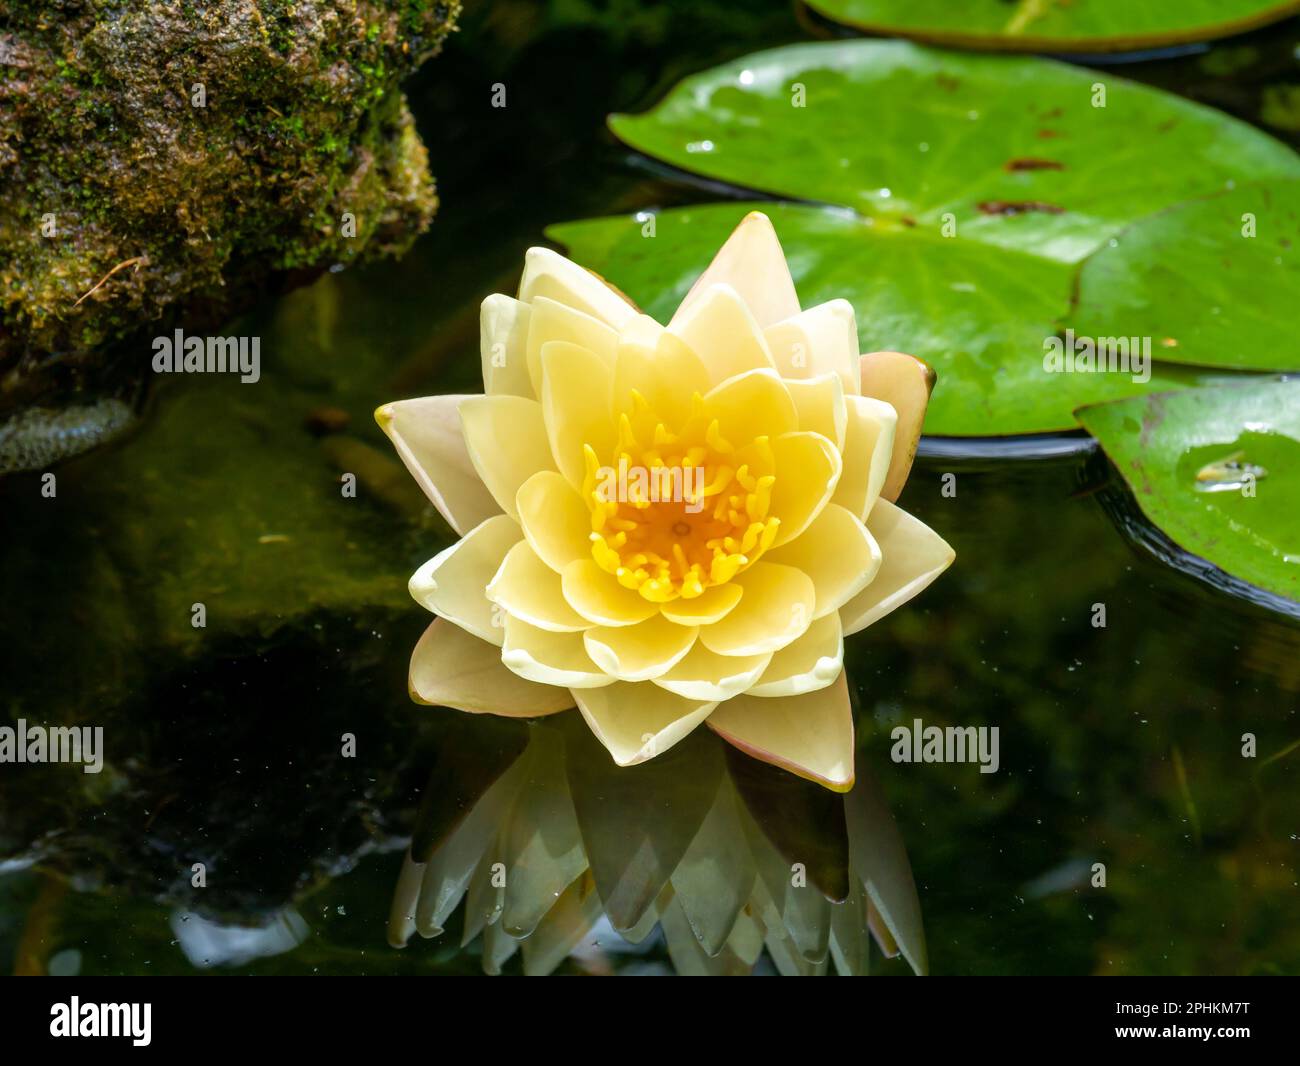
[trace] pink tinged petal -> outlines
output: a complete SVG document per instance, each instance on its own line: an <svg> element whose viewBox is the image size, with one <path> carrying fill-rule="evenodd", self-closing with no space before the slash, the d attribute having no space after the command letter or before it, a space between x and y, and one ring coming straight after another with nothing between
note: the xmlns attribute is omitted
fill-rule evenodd
<svg viewBox="0 0 1300 1066"><path fill-rule="evenodd" d="M859 396L846 397L848 412L848 424L843 454L843 470L833 500L862 518L866 518L879 497L890 467L897 424L897 415L893 408L883 401Z"/></svg>
<svg viewBox="0 0 1300 1066"><path fill-rule="evenodd" d="M765 557L767 561L795 567L810 577L816 590L816 600L813 617L820 618L835 612L870 583L882 566L882 553L865 524L845 507L832 502L824 508L804 533L793 541L770 551Z"/></svg>
<svg viewBox="0 0 1300 1066"><path fill-rule="evenodd" d="M533 549L546 565L558 572L575 559L590 558L591 516L578 494L562 475L555 471L539 471L522 485L515 499L524 535Z"/></svg>
<svg viewBox="0 0 1300 1066"><path fill-rule="evenodd" d="M590 351L608 366L613 366L619 334L609 326L582 312L543 297L532 304L526 348L527 369L534 394L540 398L542 394L542 350L547 343L560 341L578 345Z"/></svg>
<svg viewBox="0 0 1300 1066"><path fill-rule="evenodd" d="M475 470L502 510L517 520L516 496L521 486L539 470L554 469L540 402L512 395L467 397L460 407L465 444Z"/></svg>
<svg viewBox="0 0 1300 1066"><path fill-rule="evenodd" d="M814 377L833 372L839 379L847 395L859 393L857 326L852 306L842 298L809 309L767 328L763 334L782 377L796 379Z"/></svg>
<svg viewBox="0 0 1300 1066"><path fill-rule="evenodd" d="M483 483L472 462L463 437L459 408L464 401L479 398L461 395L443 395L388 403L375 411L376 421L391 440L400 458L435 507L457 534L461 535L502 510Z"/></svg>
<svg viewBox="0 0 1300 1066"><path fill-rule="evenodd" d="M647 620L630 626L612 627L593 627L584 633L584 642L591 659L605 672L621 680L631 682L647 681L663 675L685 656L695 642L699 627L678 625L657 614Z"/></svg>
<svg viewBox="0 0 1300 1066"><path fill-rule="evenodd" d="M771 443L775 464L776 479L771 492L770 514L781 520L774 543L778 546L790 542L803 532L837 493L843 462L840 453L831 441L817 433L797 432L777 437Z"/></svg>
<svg viewBox="0 0 1300 1066"><path fill-rule="evenodd" d="M408 685L412 699L420 703L445 706L473 713L487 713L510 717L532 717L557 713L573 706L574 701L568 689L535 684L519 677L501 663L499 648L473 636L444 619L435 619L417 643L412 656Z"/></svg>
<svg viewBox="0 0 1300 1066"><path fill-rule="evenodd" d="M956 553L939 535L917 519L882 498L877 502L867 520L867 526L880 547L882 562L879 572L871 583L841 608L840 613L846 636L862 630L922 591L953 562Z"/></svg>
<svg viewBox="0 0 1300 1066"><path fill-rule="evenodd" d="M575 489L581 491L586 473L585 447L590 446L602 463L608 462L617 442L616 425L611 413L612 367L598 356L584 348L566 342L552 341L542 347L542 408L551 455L560 471Z"/></svg>
<svg viewBox="0 0 1300 1066"><path fill-rule="evenodd" d="M625 626L642 622L658 613L660 606L647 600L634 591L621 586L614 577L600 568L591 558L576 560L565 567L561 574L563 595L569 606L590 625Z"/></svg>
<svg viewBox="0 0 1300 1066"><path fill-rule="evenodd" d="M530 681L573 689L602 687L616 681L595 664L587 653L581 632L554 632L538 628L512 616L505 619L502 661L511 671Z"/></svg>
<svg viewBox="0 0 1300 1066"><path fill-rule="evenodd" d="M596 737L602 742L618 765L625 766L641 763L667 750L687 735L706 719L717 704L686 699L649 683L618 682L605 688L575 691L574 695L580 710Z"/></svg>
<svg viewBox="0 0 1300 1066"><path fill-rule="evenodd" d="M560 575L545 565L526 541L520 541L507 553L500 568L487 587L487 598L509 614L539 628L554 632L576 632L588 627L589 623L568 606L562 592Z"/></svg>
<svg viewBox="0 0 1300 1066"><path fill-rule="evenodd" d="M527 250L518 298L528 304L544 297L585 313L618 330L638 313L634 307L596 275L550 249L537 247Z"/></svg>
<svg viewBox="0 0 1300 1066"><path fill-rule="evenodd" d="M710 265L696 282L679 307L670 325L678 325L712 285L719 284L730 286L744 303L757 323L764 327L799 313L799 302L784 254L770 219L762 212L751 212L741 222L716 254Z"/></svg>
<svg viewBox="0 0 1300 1066"><path fill-rule="evenodd" d="M700 639L707 648L721 655L750 656L777 651L804 633L812 622L815 590L810 577L792 567L759 561L733 579L745 590L738 606L718 623L701 628Z"/></svg>
<svg viewBox="0 0 1300 1066"><path fill-rule="evenodd" d="M773 655L765 671L748 690L748 695L765 698L794 696L824 688L833 683L842 673L844 646L839 613L832 613L814 621L806 633Z"/></svg>
<svg viewBox="0 0 1300 1066"><path fill-rule="evenodd" d="M763 673L773 656L769 653L747 656L724 656L713 652L697 641L686 656L665 673L653 679L653 683L685 698L706 701L720 701L727 700L749 689Z"/></svg>
<svg viewBox="0 0 1300 1066"><path fill-rule="evenodd" d="M854 726L845 677L842 671L835 685L814 692L778 699L763 699L744 694L720 705L707 720L710 728L741 750L753 756L839 792L847 792L854 783Z"/></svg>
<svg viewBox="0 0 1300 1066"><path fill-rule="evenodd" d="M798 430L798 417L793 399L774 369L758 369L744 372L717 385L704 398L707 415L717 419L721 436L735 446L742 447L761 435L770 438Z"/></svg>
<svg viewBox="0 0 1300 1066"><path fill-rule="evenodd" d="M740 585L731 582L725 585L710 586L699 596L692 599L678 598L661 605L661 612L665 618L683 625L711 625L719 621L734 609L744 593Z"/></svg>
<svg viewBox="0 0 1300 1066"><path fill-rule="evenodd" d="M921 435L928 402L936 380L935 371L923 360L902 353L886 351L864 354L860 361L860 374L863 394L888 402L897 412L898 422L890 466L880 495L891 502L896 501L907 480Z"/></svg>
<svg viewBox="0 0 1300 1066"><path fill-rule="evenodd" d="M681 339L703 362L713 382L720 382L746 371L774 367L774 362L754 317L735 290L726 285L712 285L703 291L697 300L678 312L669 328L670 332Z"/></svg>
<svg viewBox="0 0 1300 1066"><path fill-rule="evenodd" d="M530 313L528 305L503 294L493 294L483 301L480 316L480 346L484 392L489 395L511 394L532 399L536 395L529 377L526 355Z"/></svg>
<svg viewBox="0 0 1300 1066"><path fill-rule="evenodd" d="M816 377L797 380L785 379L784 384L795 405L799 430L817 433L831 441L839 451L843 449L847 427L847 407L841 378L833 374L823 374Z"/></svg>
<svg viewBox="0 0 1300 1066"><path fill-rule="evenodd" d="M501 612L487 599L486 590L509 550L522 539L519 525L506 515L497 515L471 530L465 537L424 564L411 578L408 587L414 599L428 610L452 622L481 639L500 647L503 640Z"/></svg>

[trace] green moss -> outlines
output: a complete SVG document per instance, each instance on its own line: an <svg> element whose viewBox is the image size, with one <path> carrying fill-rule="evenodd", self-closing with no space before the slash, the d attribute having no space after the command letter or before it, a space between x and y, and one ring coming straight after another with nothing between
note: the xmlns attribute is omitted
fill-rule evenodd
<svg viewBox="0 0 1300 1066"><path fill-rule="evenodd" d="M438 204L426 157L397 82L438 49L459 14L459 4L417 0L211 0L35 0L0 11L0 420L11 410L96 381L116 345L129 344L113 365L144 372L149 346L129 342L181 322L198 330L226 318L286 270L298 280L338 262L401 252L428 224ZM115 266L139 258L136 269L121 270L82 300ZM356 237L340 235L343 214L357 218ZM41 232L46 216L54 215L54 235Z"/></svg>

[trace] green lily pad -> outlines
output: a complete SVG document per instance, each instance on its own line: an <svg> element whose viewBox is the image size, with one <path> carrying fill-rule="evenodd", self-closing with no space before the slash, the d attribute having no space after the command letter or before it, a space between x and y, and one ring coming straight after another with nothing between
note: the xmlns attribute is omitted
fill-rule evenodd
<svg viewBox="0 0 1300 1066"><path fill-rule="evenodd" d="M577 261L601 273L659 321L666 321L722 242L749 209L769 214L785 248L804 307L843 296L856 306L861 350L903 350L919 356L935 367L940 378L926 417L926 433L959 436L1020 434L1076 428L1075 407L1197 383L1197 373L1179 367L1155 366L1149 383L1136 383L1131 375L1104 373L1051 374L1043 371L1044 344L1069 306L1070 269L1065 265L1011 250L948 240L937 255L920 239L846 212L805 205L774 203L732 203L667 210L656 215L654 239L644 238L642 217L626 216L555 225L546 230Z"/></svg>
<svg viewBox="0 0 1300 1066"><path fill-rule="evenodd" d="M786 47L749 56L686 79L645 115L611 115L611 130L637 150L700 176L799 202L782 208L755 203L774 217L805 305L844 296L856 305L862 350L893 348L913 353L933 364L942 381L927 419L927 433L978 437L1074 429L1073 409L1084 405L1198 382L1193 373L1164 370L1143 384L1126 374L1053 373L1044 368L1045 346L1069 315L1076 265L1141 218L1248 180L1300 179L1300 159L1289 148L1227 116L1147 87L1042 59L946 54L904 42L848 41ZM548 232L575 256L662 316L685 290L685 273L697 273L745 208L731 206L667 211L657 215L653 244L627 218L558 226Z"/></svg>
<svg viewBox="0 0 1300 1066"><path fill-rule="evenodd" d="M1240 33L1281 19L1300 10L1300 3L1270 0L1091 0L1071 3L1066 0L968 0L960 5L947 0L806 0L811 7L835 21L873 32L965 47L1031 51L1114 52L1211 39Z"/></svg>
<svg viewBox="0 0 1300 1066"><path fill-rule="evenodd" d="M1294 300L1300 289L1300 180L1247 185L1216 196L1187 203L1139 221L1087 260L1080 271L1076 306L1071 324L1077 333L1100 337L1116 335L1155 337L1158 353L1186 364L1230 368L1277 370L1300 369L1300 340L1295 331Z"/></svg>
<svg viewBox="0 0 1300 1066"><path fill-rule="evenodd" d="M1124 401L1080 410L1080 421L1097 439L1132 490L1142 513L1180 548L1212 564L1227 575L1290 602L1272 605L1300 615L1300 380L1271 380L1238 386L1197 389Z"/></svg>

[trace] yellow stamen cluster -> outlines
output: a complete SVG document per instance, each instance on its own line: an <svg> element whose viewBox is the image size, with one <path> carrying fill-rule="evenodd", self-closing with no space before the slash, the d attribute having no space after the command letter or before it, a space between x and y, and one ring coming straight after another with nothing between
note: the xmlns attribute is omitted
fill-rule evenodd
<svg viewBox="0 0 1300 1066"><path fill-rule="evenodd" d="M717 418L709 418L700 395L693 396L693 414L676 433L654 417L644 399L633 391L633 413L620 415L617 447L612 462L603 467L593 447L585 446L586 468L583 496L590 510L592 554L597 565L652 603L699 597L710 586L725 584L755 561L774 542L781 520L770 515L774 459L767 437L760 437L741 450L722 436ZM618 472L618 492L610 492L611 472Z"/></svg>

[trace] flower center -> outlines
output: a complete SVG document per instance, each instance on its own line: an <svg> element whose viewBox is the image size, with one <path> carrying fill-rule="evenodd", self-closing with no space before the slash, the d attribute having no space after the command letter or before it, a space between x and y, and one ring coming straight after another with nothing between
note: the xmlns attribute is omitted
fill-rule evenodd
<svg viewBox="0 0 1300 1066"><path fill-rule="evenodd" d="M751 564L774 542L780 519L769 515L774 476L772 451L766 437L759 437L741 451L722 437L717 419L708 418L697 395L692 415L677 433L653 417L641 396L633 392L633 413L620 415L618 442L610 462L603 464L592 447L585 446L587 469L582 495L590 510L592 555L597 564L621 583L654 603L701 596L710 586L725 584Z"/></svg>

